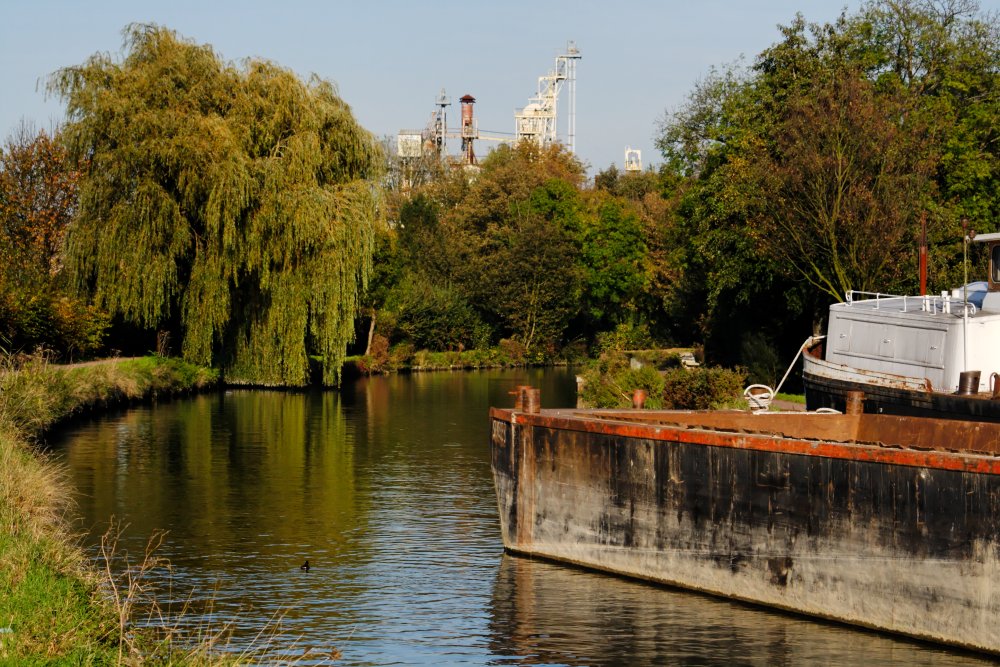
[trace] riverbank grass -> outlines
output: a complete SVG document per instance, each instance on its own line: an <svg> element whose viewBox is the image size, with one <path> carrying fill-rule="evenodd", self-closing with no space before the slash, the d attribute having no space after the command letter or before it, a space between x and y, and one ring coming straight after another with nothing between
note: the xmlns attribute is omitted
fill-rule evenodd
<svg viewBox="0 0 1000 667"><path fill-rule="evenodd" d="M218 380L215 372L171 359L150 357L63 367L50 365L38 358L16 366L9 359L0 370L0 664L119 664L126 655L130 663L142 660L121 644L127 619L122 618L106 594L106 581L81 549L70 523L71 494L61 469L37 447L37 439L53 424L89 409L204 388Z"/></svg>

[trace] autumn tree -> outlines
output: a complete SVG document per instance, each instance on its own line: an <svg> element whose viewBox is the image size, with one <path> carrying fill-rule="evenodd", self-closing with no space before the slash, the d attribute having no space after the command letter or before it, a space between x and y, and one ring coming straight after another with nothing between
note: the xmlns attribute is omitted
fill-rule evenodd
<svg viewBox="0 0 1000 667"><path fill-rule="evenodd" d="M0 250L0 263L8 279L26 281L56 273L59 268L62 244L68 225L76 211L78 172L69 167L65 149L52 135L44 131L36 132L29 124L21 123L0 152L0 236L3 240Z"/></svg>
<svg viewBox="0 0 1000 667"><path fill-rule="evenodd" d="M179 335L186 360L222 367L227 381L300 386L308 381L308 355L322 355L324 383L337 383L346 345L352 339L360 292L369 276L374 242L381 217L378 181L382 160L376 139L360 127L331 83L313 78L307 84L285 69L265 61L249 60L238 66L223 61L209 46L194 44L159 26L133 25L124 30L126 55L119 61L99 53L80 65L59 70L50 84L67 102L66 141L82 170L79 211L66 242L66 263L80 288L113 313L144 327L173 329Z"/></svg>
<svg viewBox="0 0 1000 667"><path fill-rule="evenodd" d="M64 358L94 352L100 345L107 320L103 313L77 298L66 287L61 259L64 236L77 207L77 171L70 167L66 153L57 136L22 123L0 150L0 348L9 351L33 351L40 346Z"/></svg>
<svg viewBox="0 0 1000 667"><path fill-rule="evenodd" d="M911 253L918 219L927 202L935 162L931 147L933 138L928 125L912 107L912 101L899 95L877 94L875 86L849 70L841 79L828 83L818 82L805 94L799 94L790 100L777 127L775 151L760 156L756 164L764 191L771 193L755 221L758 225L754 236L770 255L786 263L815 288L840 301L847 290L888 291L900 285L903 270L909 267L901 259Z"/></svg>

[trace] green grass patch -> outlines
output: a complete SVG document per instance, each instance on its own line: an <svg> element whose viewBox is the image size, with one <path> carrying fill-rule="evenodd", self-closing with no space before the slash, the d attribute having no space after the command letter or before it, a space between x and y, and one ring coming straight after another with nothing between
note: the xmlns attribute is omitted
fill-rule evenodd
<svg viewBox="0 0 1000 667"><path fill-rule="evenodd" d="M0 536L0 632L0 659L14 661L20 664L41 664L54 661L76 664L112 664L117 658L117 648L111 638L116 625L115 620L98 598L97 578L84 572L82 560L71 569L52 562L52 551L65 552L65 545L45 540L24 539L16 535L4 534Z"/></svg>
<svg viewBox="0 0 1000 667"><path fill-rule="evenodd" d="M142 663L142 655L136 655L134 643L123 647L123 625L128 623L102 591L107 589L106 573L98 572L84 554L65 518L71 514L70 492L60 469L32 444L45 430L60 420L88 408L205 388L218 380L215 372L173 359L150 357L63 367L50 365L43 359L31 359L16 366L9 358L0 369L0 664L69 664L92 665L117 664L123 654L130 664Z"/></svg>

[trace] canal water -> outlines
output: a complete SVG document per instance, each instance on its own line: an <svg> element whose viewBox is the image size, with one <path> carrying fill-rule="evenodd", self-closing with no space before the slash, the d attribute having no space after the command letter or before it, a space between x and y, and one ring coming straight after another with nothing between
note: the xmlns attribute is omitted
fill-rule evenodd
<svg viewBox="0 0 1000 667"><path fill-rule="evenodd" d="M293 660L300 664L380 665L621 665L625 664L750 665L853 664L956 665L988 664L977 656L568 567L503 554L489 462L488 406L513 404L509 392L522 383L540 387L544 407L567 407L576 402L573 371L559 369L400 375L352 381L339 392L226 391L111 414L72 426L52 439L53 454L64 462L75 490L87 541L94 553L111 520L122 526L114 568L140 563L150 535L167 531L157 554L171 565L150 570L162 613L181 631L205 635L227 628L231 635L224 650L253 652L261 662Z"/></svg>

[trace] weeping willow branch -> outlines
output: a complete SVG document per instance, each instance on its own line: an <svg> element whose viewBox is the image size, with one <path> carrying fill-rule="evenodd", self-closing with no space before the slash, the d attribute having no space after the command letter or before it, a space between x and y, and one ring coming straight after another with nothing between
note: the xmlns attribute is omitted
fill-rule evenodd
<svg viewBox="0 0 1000 667"><path fill-rule="evenodd" d="M369 279L376 232L382 220L378 182L382 161L375 137L360 127L332 84L315 78L305 83L289 71L267 62L250 60L238 66L224 62L209 46L195 45L158 26L132 25L125 29L125 56L120 63L103 54L54 74L49 87L66 100L69 121L64 133L72 154L82 165L79 215L68 231L66 263L79 289L109 311L146 328L180 325L184 358L222 368L227 380L270 385L302 385L308 381L308 355L322 355L324 382L336 384L359 304L359 294Z"/></svg>

